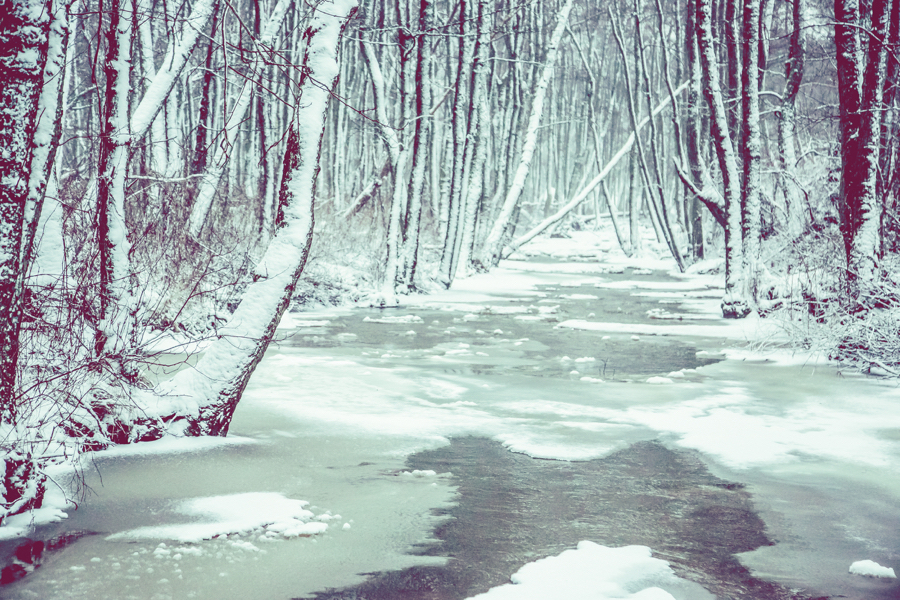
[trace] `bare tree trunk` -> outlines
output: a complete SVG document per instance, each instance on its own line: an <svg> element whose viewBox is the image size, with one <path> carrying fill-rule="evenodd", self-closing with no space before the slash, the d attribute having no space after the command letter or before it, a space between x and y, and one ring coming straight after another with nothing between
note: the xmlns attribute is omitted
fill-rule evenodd
<svg viewBox="0 0 900 600"><path fill-rule="evenodd" d="M468 143L474 148L473 157L469 170L469 177L461 222L460 248L456 261L456 277L465 277L469 275L474 251L477 212L484 192L484 173L487 156L487 149L491 126L488 93L488 63L490 48L490 39L493 21L494 2L490 0L479 0L477 22L478 29L472 78L471 93L472 110L469 125L470 134Z"/></svg>
<svg viewBox="0 0 900 600"><path fill-rule="evenodd" d="M875 0L872 4L872 23L865 67L861 64L863 56L859 30L860 12L858 0L835 0L836 23L835 27L841 116L842 182L840 204L841 226L845 246L851 297L856 302L871 292L870 287L876 275L880 222L882 207L877 194L881 111L885 81L887 55L884 41L888 33L889 0Z"/></svg>
<svg viewBox="0 0 900 600"><path fill-rule="evenodd" d="M257 86L255 80L251 78L246 80L239 96L235 102L221 133L222 138L215 141L216 151L205 172L196 195L188 222L189 235L198 239L206 222L209 211L232 152L233 148L238 141L240 126L244 121L254 95L253 91ZM257 72L263 62L262 56L273 51L272 44L288 9L292 5L292 0L278 0L267 22L265 30L258 42L250 72ZM212 0L202 0L210 4L210 13Z"/></svg>
<svg viewBox="0 0 900 600"><path fill-rule="evenodd" d="M49 1L34 0L22 2L0 0L0 37L6 41L0 47L0 171L0 287L0 423L14 423L16 418L15 401L22 305L16 301L16 289L21 269L21 246L23 235L25 207L29 192L28 184L32 160L31 142L37 122L37 111L47 57L51 9ZM8 507L16 500L14 491L4 493L4 507Z"/></svg>
<svg viewBox="0 0 900 600"><path fill-rule="evenodd" d="M791 20L792 26L788 58L785 64L785 86L780 109L778 113L779 155L781 166L781 184L785 201L785 218L788 232L791 238L795 238L801 234L803 229L803 204L802 193L796 179L796 101L803 75L805 54L802 21L802 0L791 0Z"/></svg>
<svg viewBox="0 0 900 600"><path fill-rule="evenodd" d="M426 149L431 131L431 118L428 114L431 108L431 58L430 43L425 35L432 27L433 4L431 0L420 0L418 15L418 33L416 43L417 51L415 73L415 125L412 144L412 172L409 184L408 196L409 200L404 225L403 268L402 283L408 292L414 290L418 259L420 228L423 207L422 198L424 190L427 159Z"/></svg>
<svg viewBox="0 0 900 600"><path fill-rule="evenodd" d="M757 296L758 264L760 257L761 217L761 143L759 101L759 34L761 22L760 0L743 0L742 71L742 126L741 149L743 172L743 183L741 190L742 239L744 246L744 268L750 300L756 302Z"/></svg>
<svg viewBox="0 0 900 600"><path fill-rule="evenodd" d="M703 188L703 169L701 165L702 157L700 149L701 119L702 71L699 60L695 24L695 0L687 0L686 31L685 39L687 48L687 67L691 84L686 105L685 144L685 159L687 160L694 189ZM691 190L691 186L685 186L691 191L688 211L691 253L694 260L701 260L704 256L704 239L699 197Z"/></svg>
<svg viewBox="0 0 900 600"><path fill-rule="evenodd" d="M705 78L704 92L710 109L710 127L722 175L725 200L725 249L726 271L725 296L722 302L723 315L727 318L744 318L751 310L746 298L746 284L743 271L743 247L741 235L741 222L739 174L727 120L727 113L722 95L712 37L710 0L696 0L696 22L699 54Z"/></svg>
<svg viewBox="0 0 900 600"><path fill-rule="evenodd" d="M29 275L36 251L36 240L38 225L41 221L43 205L54 166L62 130L63 111L63 83L65 79L65 64L69 35L69 23L68 6L63 2L54 7L50 29L47 58L44 70L43 85L38 104L38 120L34 135L34 146L29 185L29 193L25 209L25 227L21 253L22 261L17 293L17 302L22 302L26 279Z"/></svg>
<svg viewBox="0 0 900 600"><path fill-rule="evenodd" d="M457 72L454 87L454 100L451 121L451 146L452 165L449 176L448 193L444 201L447 207L447 224L444 229L443 249L438 274L439 281L448 289L452 283L456 261L457 240L461 217L462 194L464 167L465 136L466 128L463 117L465 101L463 91L464 74L470 58L472 44L467 40L466 13L467 0L460 0L458 5L459 15L459 32Z"/></svg>
<svg viewBox="0 0 900 600"><path fill-rule="evenodd" d="M194 153L190 172L194 174L202 173L206 169L209 149L210 111L211 96L213 87L213 81L215 74L213 68L213 58L215 50L215 36L218 23L219 5L218 0L214 4L210 34L210 38L207 44L206 55L204 63L203 80L199 112L199 120L194 147Z"/></svg>
<svg viewBox="0 0 900 600"><path fill-rule="evenodd" d="M95 357L123 352L128 343L122 339L122 334L129 333L128 314L132 307L126 296L131 295L129 257L130 247L125 219L125 179L131 138L129 127L128 102L131 89L130 80L131 23L127 20L120 0L111 0L108 14L110 19L106 35L106 55L103 68L106 80L101 128L100 151L98 163L98 190L95 229L99 268L99 311L95 334L94 349Z"/></svg>
<svg viewBox="0 0 900 600"><path fill-rule="evenodd" d="M401 219L406 210L408 188L403 179L409 152L402 146L400 138L388 122L386 107L387 100L384 80L377 56L370 42L362 39L361 46L371 78L375 102L375 111L379 133L385 145L391 165L391 197L386 244L387 258L381 293L381 304L396 304L395 295L401 267L400 261L401 231Z"/></svg>

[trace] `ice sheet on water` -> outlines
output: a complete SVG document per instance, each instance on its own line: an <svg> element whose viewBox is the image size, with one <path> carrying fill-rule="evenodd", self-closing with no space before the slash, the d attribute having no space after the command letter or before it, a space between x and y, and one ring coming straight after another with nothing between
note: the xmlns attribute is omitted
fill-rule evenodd
<svg viewBox="0 0 900 600"><path fill-rule="evenodd" d="M757 340L775 340L784 338L784 332L778 323L754 317L748 317L744 319L734 320L718 325L666 325L631 323L597 322L581 320L567 320L556 326L560 328L564 328L625 334L633 334L666 336L677 335L693 337L708 337L750 341Z"/></svg>
<svg viewBox="0 0 900 600"><path fill-rule="evenodd" d="M661 587L680 587L678 579L666 561L652 557L650 548L643 546L631 546L611 548L588 541L581 541L575 549L566 550L560 555L543 559L527 564L511 576L512 583L493 588L487 592L473 597L482 600L545 600L549 598L565 598L569 600L604 600L608 599L651 600L675 600L674 596Z"/></svg>
<svg viewBox="0 0 900 600"><path fill-rule="evenodd" d="M594 287L605 289L633 289L664 290L666 291L707 289L707 282L693 280L677 281L674 282L668 281L663 282L626 280L596 283Z"/></svg>
<svg viewBox="0 0 900 600"><path fill-rule="evenodd" d="M163 539L184 542L194 542L235 533L244 533L254 531L263 531L265 535L291 537L314 535L324 532L329 525L314 519L315 515L305 508L309 502L287 498L278 493L266 492L247 493L197 498L183 501L176 510L185 516L196 517L197 521L174 524L142 527L114 534L106 539L115 540Z"/></svg>

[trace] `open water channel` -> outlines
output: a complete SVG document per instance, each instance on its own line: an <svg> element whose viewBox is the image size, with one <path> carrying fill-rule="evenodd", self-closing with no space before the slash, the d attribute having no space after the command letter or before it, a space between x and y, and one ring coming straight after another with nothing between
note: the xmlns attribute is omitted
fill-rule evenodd
<svg viewBox="0 0 900 600"><path fill-rule="evenodd" d="M22 580L0 587L0 597L14 599L312 598L463 599L503 584L525 563L557 554L585 539L607 546L646 545L682 578L657 584L678 599L737 598L900 598L898 581L849 575L850 563L867 558L900 571L900 416L897 384L839 372L832 366L725 357L719 351L740 341L723 339L727 328L708 311L721 292L706 280L673 279L658 272L607 267L582 261L507 262L505 268L464 281L454 292L419 298L401 309L340 309L294 314L283 323L284 339L269 350L235 416L229 439L204 444L144 445L84 461L87 493L68 519L34 533L47 547L18 552L39 567ZM191 541L178 530L204 520L203 510L185 511L186 502L221 496L243 499L245 512L264 511L272 498L307 501L308 521L323 524L320 534L284 537L236 524L233 534Z"/></svg>

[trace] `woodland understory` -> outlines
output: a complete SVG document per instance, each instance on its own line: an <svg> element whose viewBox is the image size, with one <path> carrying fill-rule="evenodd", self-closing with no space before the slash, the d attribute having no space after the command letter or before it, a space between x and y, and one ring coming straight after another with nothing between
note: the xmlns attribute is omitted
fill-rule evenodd
<svg viewBox="0 0 900 600"><path fill-rule="evenodd" d="M0 523L42 505L51 465L75 462L80 452L174 435L225 435L244 388L290 305L353 301L387 307L493 267L534 237L587 228L611 228L624 254L641 256L640 226L649 224L681 270L719 268L725 276L723 316L740 319L754 312L784 324L797 345L880 375L900 376L900 295L897 198L900 193L900 0L606 0L314 0L0 0L0 140L0 452L4 457Z"/></svg>

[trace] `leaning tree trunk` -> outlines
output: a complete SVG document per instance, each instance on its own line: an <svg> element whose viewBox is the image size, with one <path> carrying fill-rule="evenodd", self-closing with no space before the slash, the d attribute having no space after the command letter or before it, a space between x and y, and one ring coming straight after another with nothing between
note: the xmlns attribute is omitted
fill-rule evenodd
<svg viewBox="0 0 900 600"><path fill-rule="evenodd" d="M240 127L244 123L258 84L254 76L260 70L265 58L271 59L274 54L273 43L281 28L282 22L288 9L292 4L291 0L279 0L272 10L262 36L257 43L258 47L254 53L254 61L249 70L250 76L246 80L224 126L224 130L221 135L223 139L217 143L215 154L211 159L204 154L203 159L207 166L198 188L188 221L188 232L194 238L199 238L206 222L216 193L225 170L229 163L233 147L237 142ZM202 0L209 4L209 13L213 12L213 0Z"/></svg>
<svg viewBox="0 0 900 600"><path fill-rule="evenodd" d="M188 435L226 435L236 406L256 366L262 358L289 303L294 289L308 258L313 234L313 209L328 100L339 74L338 59L339 40L343 29L356 9L356 0L333 0L318 5L304 33L306 44L298 85L297 102L289 132L275 222L276 232L254 274L254 281L246 290L237 309L214 343L204 354L194 369L184 370L156 391L171 398L170 411L158 408L154 411L170 423L181 422Z"/></svg>
<svg viewBox="0 0 900 600"><path fill-rule="evenodd" d="M498 265L501 255L504 237L524 187L536 146L538 130L543 112L543 106L548 85L553 74L559 46L568 21L568 17L573 5L573 0L567 0L557 18L556 27L550 39L542 72L536 88L521 157L510 188L499 213L491 228L484 245L481 256L481 262L484 267L489 268Z"/></svg>

